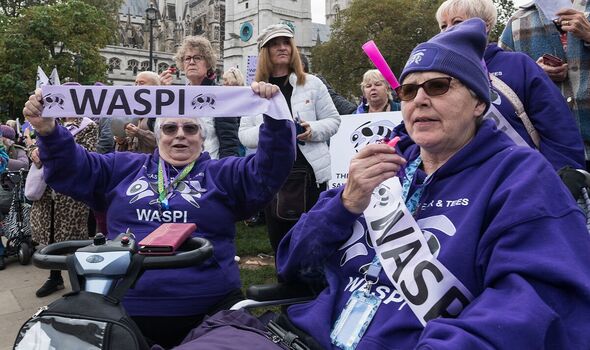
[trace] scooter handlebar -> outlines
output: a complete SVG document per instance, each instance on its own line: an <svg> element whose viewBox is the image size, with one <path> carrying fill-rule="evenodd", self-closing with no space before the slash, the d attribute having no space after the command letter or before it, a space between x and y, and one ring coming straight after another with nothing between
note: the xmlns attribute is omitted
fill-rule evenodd
<svg viewBox="0 0 590 350"><path fill-rule="evenodd" d="M68 269L66 261L67 257L66 254L72 254L78 249L92 244L94 240L71 240L51 244L34 253L32 259L33 265L41 269L58 270L66 270Z"/></svg>
<svg viewBox="0 0 590 350"><path fill-rule="evenodd" d="M199 264L210 258L213 254L213 246L207 239L196 237L191 237L182 244L175 255L157 256L145 256L142 264L144 269L159 269L178 268L194 266ZM75 253L79 249L93 245L94 240L69 240L48 245L35 253L32 260L34 265L39 268L53 270L68 270L67 255Z"/></svg>
<svg viewBox="0 0 590 350"><path fill-rule="evenodd" d="M191 237L182 244L175 255L157 256L145 256L143 263L144 269L159 269L178 268L194 266L200 264L211 257L213 254L213 247L209 240L198 237Z"/></svg>

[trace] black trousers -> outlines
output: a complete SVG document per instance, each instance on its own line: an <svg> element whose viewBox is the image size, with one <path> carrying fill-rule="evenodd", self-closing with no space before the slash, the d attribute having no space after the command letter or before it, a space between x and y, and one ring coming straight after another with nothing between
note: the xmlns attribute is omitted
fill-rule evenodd
<svg viewBox="0 0 590 350"><path fill-rule="evenodd" d="M273 250L276 253L279 244L282 239L287 233L298 221L292 220L284 220L276 217L270 207L271 206L267 206L264 211L268 234L270 243ZM307 189L308 197L311 206L315 205L321 193L327 189L327 183L317 184L314 176Z"/></svg>
<svg viewBox="0 0 590 350"><path fill-rule="evenodd" d="M212 307L207 313L202 315L180 316L133 316L132 318L139 328L150 346L157 344L165 348L171 348L181 343L182 341L190 331L201 323L205 316L212 315L219 311L228 309L236 303L245 298L241 290L238 289L231 292L218 304Z"/></svg>

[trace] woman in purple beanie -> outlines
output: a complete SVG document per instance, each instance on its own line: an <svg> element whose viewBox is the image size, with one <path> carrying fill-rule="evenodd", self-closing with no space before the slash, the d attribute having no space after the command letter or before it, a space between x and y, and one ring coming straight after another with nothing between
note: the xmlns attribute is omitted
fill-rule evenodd
<svg viewBox="0 0 590 350"><path fill-rule="evenodd" d="M9 170L13 171L21 169L27 169L29 165L29 161L26 152L25 148L15 143L16 139L16 134L15 130L11 127L7 125L0 125L0 129L2 132L2 141L10 158L8 166Z"/></svg>
<svg viewBox="0 0 590 350"><path fill-rule="evenodd" d="M438 35L414 48L399 79L402 84L397 92L401 100L404 125L395 130L400 142L371 144L359 152L351 162L346 186L325 192L311 211L305 214L281 242L276 259L280 277L287 281L323 279L328 286L310 302L289 306L285 316L277 321L282 331L270 322L269 327L248 325L258 331L238 331L234 324L245 315L237 313L214 316L193 333L197 338L182 345L179 349L307 349L383 350L388 349L590 349L590 253L590 238L585 226L585 218L549 163L538 152L527 147L516 147L510 138L496 129L493 122L481 119L490 104L488 76L481 62L488 40L483 20L472 18ZM262 342L266 333L274 342Z"/></svg>

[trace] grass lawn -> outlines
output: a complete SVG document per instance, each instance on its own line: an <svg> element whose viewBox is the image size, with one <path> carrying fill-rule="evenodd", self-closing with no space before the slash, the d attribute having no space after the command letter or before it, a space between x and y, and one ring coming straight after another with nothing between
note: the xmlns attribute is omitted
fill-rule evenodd
<svg viewBox="0 0 590 350"><path fill-rule="evenodd" d="M266 230L266 226L262 225L251 227L246 226L241 222L236 224L237 235L236 239L237 253L243 263L247 257L255 257L259 254L272 255L274 254L269 242ZM276 282L274 263L269 266L246 266L242 264L240 268L242 283L244 289L253 284L266 284Z"/></svg>
<svg viewBox="0 0 590 350"><path fill-rule="evenodd" d="M237 233L236 240L237 252L238 256L254 256L260 253L269 254L273 254L269 241L265 225L260 225L252 227L248 227L242 222L238 222L236 225L236 229Z"/></svg>
<svg viewBox="0 0 590 350"><path fill-rule="evenodd" d="M270 245L267 234L265 225L249 227L240 222L236 224L237 235L236 240L237 254L241 259L240 272L242 283L242 290L245 292L248 287L255 284L267 284L276 283L276 271L274 265L266 266L251 266L243 264L248 257L254 258L259 254L271 255L274 254ZM259 308L252 310L255 315L260 315L267 311L271 311L276 313L280 313L280 306Z"/></svg>

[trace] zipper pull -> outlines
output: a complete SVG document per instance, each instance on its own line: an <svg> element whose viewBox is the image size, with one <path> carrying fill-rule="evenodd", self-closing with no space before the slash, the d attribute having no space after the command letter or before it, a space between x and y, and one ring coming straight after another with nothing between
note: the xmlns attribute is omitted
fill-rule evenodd
<svg viewBox="0 0 590 350"><path fill-rule="evenodd" d="M48 306L43 306L41 307L40 307L38 311L32 316L32 319L34 319L38 317L39 317L40 314L48 309Z"/></svg>

